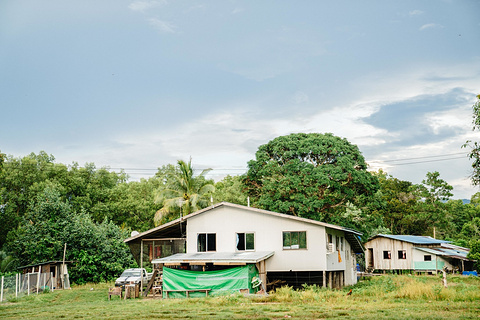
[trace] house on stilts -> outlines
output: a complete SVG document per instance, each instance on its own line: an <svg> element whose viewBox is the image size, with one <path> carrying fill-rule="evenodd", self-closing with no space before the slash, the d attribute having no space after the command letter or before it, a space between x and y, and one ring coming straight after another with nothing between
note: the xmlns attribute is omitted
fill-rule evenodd
<svg viewBox="0 0 480 320"><path fill-rule="evenodd" d="M164 274L162 287L164 295L198 293L205 294L226 291L239 291L251 292L261 289L266 290L269 284L284 284L298 288L305 284L312 284L332 288L339 288L357 283L356 255L365 251L360 239L361 233L348 228L294 216L230 203L222 202L190 214L142 233L133 233L131 237L125 240L140 266L144 267L151 264L158 274Z"/></svg>

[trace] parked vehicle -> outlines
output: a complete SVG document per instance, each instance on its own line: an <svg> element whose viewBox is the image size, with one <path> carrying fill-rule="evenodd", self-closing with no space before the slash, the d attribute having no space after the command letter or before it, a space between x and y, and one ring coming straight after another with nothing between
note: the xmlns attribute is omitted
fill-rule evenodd
<svg viewBox="0 0 480 320"><path fill-rule="evenodd" d="M133 283L138 284L142 282L143 279L143 286L146 286L149 281L152 277L152 273L148 273L145 269L139 268L130 268L132 269L127 269L123 272L119 278L117 278L115 282L115 286L124 286L122 285Z"/></svg>

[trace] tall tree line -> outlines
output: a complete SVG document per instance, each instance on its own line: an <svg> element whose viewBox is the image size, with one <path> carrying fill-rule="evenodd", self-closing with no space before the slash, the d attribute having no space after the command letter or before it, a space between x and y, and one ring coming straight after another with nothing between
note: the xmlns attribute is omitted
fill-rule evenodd
<svg viewBox="0 0 480 320"><path fill-rule="evenodd" d="M450 200L453 188L441 178L439 172L428 172L420 185L400 180L382 171L370 172L358 147L332 134L300 133L276 138L258 149L255 159L248 162L248 172L242 176L228 176L216 183L207 177L208 169L196 175L191 162L181 161L160 167L153 177L130 182L125 172L113 172L107 168L97 168L92 162L80 167L76 162L69 165L56 163L54 157L42 151L19 158L0 154L0 248L13 257L17 264L38 262L42 260L58 258L62 242L76 243L76 249L71 251L71 259L82 262L76 266L78 274L82 275L77 281L107 279L124 266L133 263L122 241L132 230L143 231L218 202L225 201L246 205L249 196L251 206L354 228L362 232L365 240L378 233L429 235L465 246L480 247L480 194L473 195L470 203L465 204L460 200ZM120 254L125 264L106 263L109 251L111 257ZM91 243L92 238L108 250L104 251ZM109 234L117 241L111 243L101 234ZM0 258L6 254L0 251Z"/></svg>

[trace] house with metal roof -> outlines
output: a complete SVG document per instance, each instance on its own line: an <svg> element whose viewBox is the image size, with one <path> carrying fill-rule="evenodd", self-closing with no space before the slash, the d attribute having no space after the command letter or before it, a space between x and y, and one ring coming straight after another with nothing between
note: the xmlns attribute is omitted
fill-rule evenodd
<svg viewBox="0 0 480 320"><path fill-rule="evenodd" d="M417 272L436 273L445 268L451 272L456 272L471 271L473 267L473 261L467 258L469 249L453 245L448 241L440 240L427 236L403 235L392 235L378 234L365 243L366 253L365 257L367 270L374 271L389 271L400 272L408 270Z"/></svg>
<svg viewBox="0 0 480 320"><path fill-rule="evenodd" d="M263 284L274 283L283 283L299 288L304 284L315 284L327 287L341 287L355 284L357 280L356 267L356 254L365 252L360 239L361 233L351 229L295 216L244 206L222 202L180 218L142 233L136 234L125 240L140 265L150 263L158 269L170 268L201 272L224 270L233 267L254 265Z"/></svg>

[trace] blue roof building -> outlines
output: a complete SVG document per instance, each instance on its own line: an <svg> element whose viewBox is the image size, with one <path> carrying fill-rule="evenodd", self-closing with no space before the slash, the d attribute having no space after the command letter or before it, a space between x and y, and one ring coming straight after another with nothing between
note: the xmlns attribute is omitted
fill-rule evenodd
<svg viewBox="0 0 480 320"><path fill-rule="evenodd" d="M469 249L453 245L448 241L436 239L428 236L402 235L394 235L378 234L365 243L366 253L365 257L367 270L374 271L392 271L400 273L402 271L412 271L419 272L436 273L444 268L451 272L456 272L471 271L473 267L473 261L467 258Z"/></svg>

